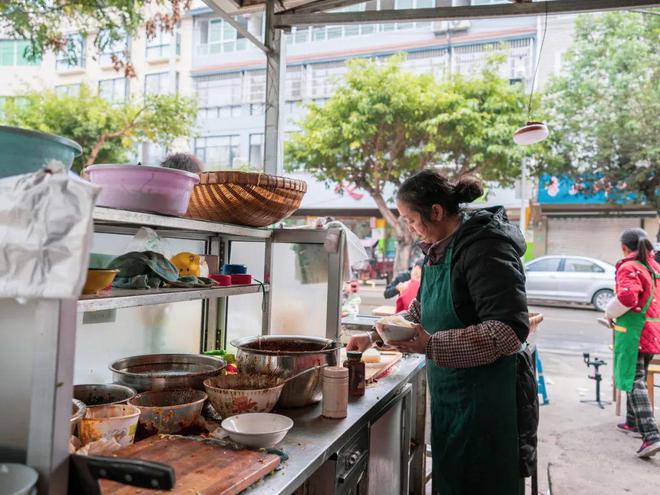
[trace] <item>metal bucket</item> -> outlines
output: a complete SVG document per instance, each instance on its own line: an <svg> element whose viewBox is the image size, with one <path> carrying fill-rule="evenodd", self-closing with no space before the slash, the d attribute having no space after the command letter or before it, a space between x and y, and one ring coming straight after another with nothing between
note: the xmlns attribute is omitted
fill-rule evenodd
<svg viewBox="0 0 660 495"><path fill-rule="evenodd" d="M225 361L217 357L189 354L154 354L135 356L121 359L112 363L109 367L113 374L113 381L133 388L139 392L150 390L164 390L192 388L204 391L203 383L205 379L219 375L226 366Z"/></svg>
<svg viewBox="0 0 660 495"><path fill-rule="evenodd" d="M230 343L238 349L237 356L237 364L241 373L256 373L274 376L285 379L305 370L326 365L331 366L336 366L338 362L338 344L332 340L316 337L280 335L271 335L242 338L234 340ZM322 399L321 384L322 368L301 375L287 383L284 387L277 405L281 408L289 408L302 407L314 404Z"/></svg>
<svg viewBox="0 0 660 495"><path fill-rule="evenodd" d="M82 384L78 385L74 385L74 390L73 394L74 398L83 402L86 406L91 407L103 405L118 404L125 403L130 399L134 397L137 393L133 388L118 384Z"/></svg>

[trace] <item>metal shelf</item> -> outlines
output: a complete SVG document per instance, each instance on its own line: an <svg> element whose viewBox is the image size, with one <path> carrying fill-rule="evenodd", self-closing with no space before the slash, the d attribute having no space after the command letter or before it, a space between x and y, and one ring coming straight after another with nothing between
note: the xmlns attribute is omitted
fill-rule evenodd
<svg viewBox="0 0 660 495"><path fill-rule="evenodd" d="M205 288L175 288L153 289L113 289L108 294L90 295L83 295L78 301L77 306L78 312L96 311L178 302L256 293L263 291L267 293L270 289L270 285L250 284L225 287Z"/></svg>
<svg viewBox="0 0 660 495"><path fill-rule="evenodd" d="M96 206L93 213L93 218L96 225L125 226L145 226L186 232L221 235L257 239L267 239L271 237L272 230L230 224L226 224L207 221L124 210Z"/></svg>

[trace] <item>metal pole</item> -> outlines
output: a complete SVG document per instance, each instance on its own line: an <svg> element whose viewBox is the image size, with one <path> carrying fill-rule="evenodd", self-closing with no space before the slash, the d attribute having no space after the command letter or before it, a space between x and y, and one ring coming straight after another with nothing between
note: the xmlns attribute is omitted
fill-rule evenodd
<svg viewBox="0 0 660 495"><path fill-rule="evenodd" d="M283 78L286 71L286 65L284 33L279 29L275 29L275 0L267 0L266 7L265 42L267 48L266 87L265 125L264 138L264 171L269 174L280 175L283 169L283 158L280 132L281 118Z"/></svg>
<svg viewBox="0 0 660 495"><path fill-rule="evenodd" d="M32 371L32 391L30 411L27 463L39 471L39 494L57 495L67 493L70 426L72 403L77 309L75 300L44 300L39 302L37 313L38 324Z"/></svg>
<svg viewBox="0 0 660 495"><path fill-rule="evenodd" d="M527 161L526 157L522 159L521 168L521 174L520 193L521 197L520 210L520 229L525 236L526 228L525 224L527 203L526 196L526 183Z"/></svg>

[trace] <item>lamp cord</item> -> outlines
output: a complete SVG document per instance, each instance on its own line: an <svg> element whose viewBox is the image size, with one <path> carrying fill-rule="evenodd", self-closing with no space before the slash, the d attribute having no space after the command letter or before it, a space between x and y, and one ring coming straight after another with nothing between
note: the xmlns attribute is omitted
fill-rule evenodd
<svg viewBox="0 0 660 495"><path fill-rule="evenodd" d="M533 76L532 83L528 105L528 122L531 118L532 104L534 93L536 79L538 72L540 64L541 57L546 37L548 24L548 3L546 0L545 5L545 15L544 20L545 22L543 34L539 52L538 60L536 61L536 65Z"/></svg>

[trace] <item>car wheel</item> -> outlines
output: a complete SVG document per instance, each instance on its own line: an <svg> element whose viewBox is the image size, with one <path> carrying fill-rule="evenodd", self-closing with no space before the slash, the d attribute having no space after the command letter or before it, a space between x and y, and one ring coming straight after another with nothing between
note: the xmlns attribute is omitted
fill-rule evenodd
<svg viewBox="0 0 660 495"><path fill-rule="evenodd" d="M611 300L614 296L613 290L607 289L602 289L597 291L594 295L592 299L592 303L596 310L604 312L607 306Z"/></svg>

